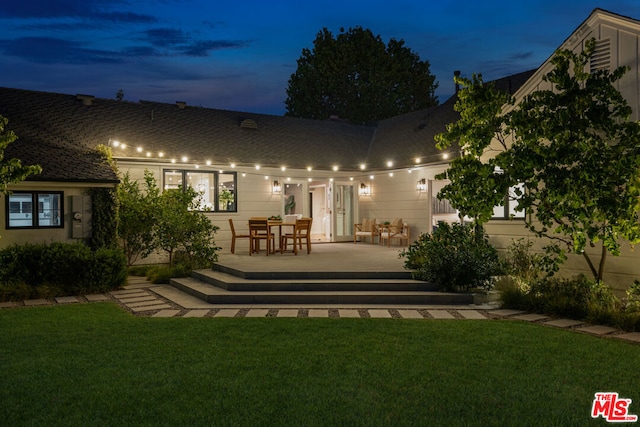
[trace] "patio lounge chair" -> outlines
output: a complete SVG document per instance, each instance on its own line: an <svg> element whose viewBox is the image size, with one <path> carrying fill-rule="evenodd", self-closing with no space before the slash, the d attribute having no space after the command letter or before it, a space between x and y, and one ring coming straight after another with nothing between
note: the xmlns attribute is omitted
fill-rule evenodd
<svg viewBox="0 0 640 427"><path fill-rule="evenodd" d="M378 229L376 225L376 218L368 219L362 219L362 223L354 224L354 244L357 243L358 237L363 239L367 238L371 238L371 244L375 243L375 238L378 234Z"/></svg>
<svg viewBox="0 0 640 427"><path fill-rule="evenodd" d="M409 226L407 223L403 222L401 218L397 218L392 221L390 225L381 227L380 236L380 244L383 244L383 240L387 240L388 247L391 247L391 239L396 239L400 241L401 244L403 240L406 240L407 247L409 243Z"/></svg>

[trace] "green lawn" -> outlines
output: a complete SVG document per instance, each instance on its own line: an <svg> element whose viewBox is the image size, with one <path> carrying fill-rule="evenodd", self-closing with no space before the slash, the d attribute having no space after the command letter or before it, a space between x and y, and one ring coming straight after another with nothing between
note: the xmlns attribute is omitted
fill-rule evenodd
<svg viewBox="0 0 640 427"><path fill-rule="evenodd" d="M511 320L457 321L373 319L140 318L132 316L111 303L0 310L0 425L199 426L427 425L440 426L606 425L602 419L591 420L590 411L595 391L613 391L633 400L629 412L640 415L640 346Z"/></svg>

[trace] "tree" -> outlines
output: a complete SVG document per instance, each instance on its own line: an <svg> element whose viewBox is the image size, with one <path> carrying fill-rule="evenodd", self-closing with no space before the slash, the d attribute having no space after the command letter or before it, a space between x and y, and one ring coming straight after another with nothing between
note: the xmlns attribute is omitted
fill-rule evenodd
<svg viewBox="0 0 640 427"><path fill-rule="evenodd" d="M131 180L129 174L125 174L118 188L117 194L118 198L118 215L117 232L124 252L126 256L128 265L132 265L140 258L145 258L156 249L156 243L154 238L159 192L154 175L146 169L144 175L144 186L142 190L137 181Z"/></svg>
<svg viewBox="0 0 640 427"><path fill-rule="evenodd" d="M525 226L538 237L545 237L564 246L567 251L583 255L595 280L602 281L607 254L620 255L621 239L634 244L640 242L640 224L637 219L640 206L640 124L628 120L632 110L614 85L628 69L586 71L596 43L591 39L580 54L567 50L558 50L550 61L555 68L542 78L551 84L554 90L538 90L528 95L517 105L513 106L513 99L484 84L481 77L457 80L464 86L456 107L461 113L461 119L436 138L440 149L458 141L463 153L440 178L447 177L451 181L438 196L448 198L454 206L481 223L489 219L494 205L502 205L509 187L518 199L517 210L525 212ZM599 262L595 262L585 250L587 246L601 246ZM482 155L497 144L500 151L486 161ZM505 108L495 108L502 101ZM481 111L488 105L490 111Z"/></svg>
<svg viewBox="0 0 640 427"><path fill-rule="evenodd" d="M5 194L9 193L8 186L25 180L29 176L39 174L42 170L40 166L36 165L32 165L24 166L19 159L14 158L5 160L4 153L9 144L15 141L17 137L13 131L4 129L8 123L8 119L0 115L0 193Z"/></svg>
<svg viewBox="0 0 640 427"><path fill-rule="evenodd" d="M358 26L347 31L341 28L337 38L325 28L317 34L313 49L304 48L297 62L298 68L288 81L286 105L286 115L321 120L337 115L354 123L363 124L438 105L434 93L438 85L429 70L429 61L421 61L418 55L404 45L404 40L391 39L386 46L380 36L374 36L370 30Z"/></svg>
<svg viewBox="0 0 640 427"><path fill-rule="evenodd" d="M217 260L216 247L214 241L214 234L220 228L213 224L202 212L196 210L200 204L199 195L192 187L187 187L186 190L181 188L172 190L165 190L158 199L158 209L155 227L155 239L157 247L168 253L170 267L173 267L175 253L180 251L191 260L192 265L206 263L210 264Z"/></svg>

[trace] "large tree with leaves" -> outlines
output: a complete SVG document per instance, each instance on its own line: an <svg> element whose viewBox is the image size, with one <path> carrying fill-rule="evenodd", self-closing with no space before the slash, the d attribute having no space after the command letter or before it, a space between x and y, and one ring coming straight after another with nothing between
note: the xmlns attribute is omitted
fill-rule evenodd
<svg viewBox="0 0 640 427"><path fill-rule="evenodd" d="M8 119L0 115L0 193L4 194L8 194L8 186L25 180L28 176L38 174L42 171L41 167L37 165L23 165L19 159L14 158L6 159L4 155L5 151L9 144L15 141L17 137L13 131L4 129L8 123Z"/></svg>
<svg viewBox="0 0 640 427"><path fill-rule="evenodd" d="M534 91L516 105L511 97L482 82L481 76L457 80L463 86L456 108L461 114L460 120L448 126L447 131L437 137L439 147L444 148L455 142L461 146L462 154L441 177L452 181L440 193L464 214L481 223L489 219L495 205L501 205L510 187L518 200L517 209L526 212L525 226L538 237L545 237L563 245L567 251L583 255L595 280L602 280L607 254L620 255L621 241L640 242L640 225L638 221L640 206L640 123L628 120L632 111L615 85L628 69L588 71L589 60L596 44L591 39L580 54L567 50L558 50L550 61L554 68L542 78L554 89ZM585 248L601 245L599 260L594 260ZM498 153L487 153L496 148Z"/></svg>
<svg viewBox="0 0 640 427"><path fill-rule="evenodd" d="M429 61L421 61L418 55L405 45L403 40L391 39L386 46L379 35L375 36L372 31L358 26L347 31L342 28L336 38L326 27L318 33L313 43L313 49L304 48L298 62L298 68L288 81L286 105L286 115L314 119L328 119L332 114L355 123L366 123L437 105L434 92L438 85L430 71Z"/></svg>

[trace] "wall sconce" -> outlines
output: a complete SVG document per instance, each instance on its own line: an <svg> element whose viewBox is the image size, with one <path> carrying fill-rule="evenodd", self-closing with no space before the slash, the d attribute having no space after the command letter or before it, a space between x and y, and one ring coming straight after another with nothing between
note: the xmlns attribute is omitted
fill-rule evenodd
<svg viewBox="0 0 640 427"><path fill-rule="evenodd" d="M359 195L364 196L370 196L371 194L371 190L370 186L364 183L362 183L360 184Z"/></svg>
<svg viewBox="0 0 640 427"><path fill-rule="evenodd" d="M417 181L416 189L420 192L426 192L427 190L427 186L425 177Z"/></svg>
<svg viewBox="0 0 640 427"><path fill-rule="evenodd" d="M276 180L274 182L273 180L272 194L281 194L282 190L282 187L280 183Z"/></svg>

